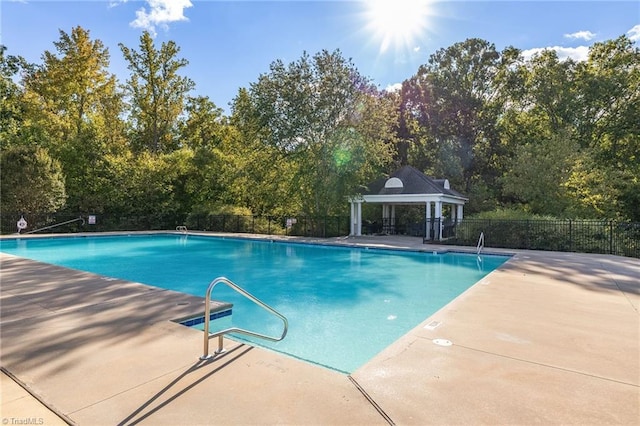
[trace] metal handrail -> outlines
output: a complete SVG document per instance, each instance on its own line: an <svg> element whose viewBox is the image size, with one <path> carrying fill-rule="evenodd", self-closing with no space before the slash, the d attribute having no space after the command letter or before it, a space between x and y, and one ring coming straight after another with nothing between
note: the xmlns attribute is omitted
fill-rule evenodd
<svg viewBox="0 0 640 426"><path fill-rule="evenodd" d="M260 300L225 277L218 277L211 282L207 290L205 297L204 339L204 346L203 355L199 358L202 360L210 359L212 357L209 353L209 339L218 336L218 348L214 353L219 354L224 352L223 343L223 335L229 333L239 333L276 342L282 340L286 336L288 329L288 321L284 316L268 305ZM209 333L210 323L210 313L211 293L216 285L222 283L246 297L267 311L273 314L283 321L284 328L280 337L274 337L236 327L228 328L211 334Z"/></svg>
<svg viewBox="0 0 640 426"><path fill-rule="evenodd" d="M479 238L476 249L477 253L477 255L479 255L484 247L484 234L485 233L481 232Z"/></svg>
<svg viewBox="0 0 640 426"><path fill-rule="evenodd" d="M78 218L63 222L52 225L37 229L26 232L25 234L29 234L48 229L67 224L81 220L83 225L85 224L84 218L81 216Z"/></svg>

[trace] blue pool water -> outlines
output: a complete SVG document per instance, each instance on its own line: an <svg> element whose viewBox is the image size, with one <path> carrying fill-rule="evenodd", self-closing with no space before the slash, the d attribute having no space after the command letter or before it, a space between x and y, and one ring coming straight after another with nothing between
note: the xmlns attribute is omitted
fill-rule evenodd
<svg viewBox="0 0 640 426"><path fill-rule="evenodd" d="M216 277L225 276L283 314L289 320L289 333L283 341L274 343L250 339L253 343L343 372L352 372L375 355L507 260L505 256L448 253L440 254L342 247L185 235L162 234L158 235L112 236L2 240L0 246L2 252L54 264L204 297L209 283ZM222 324L212 325L212 329L231 325L278 337L282 330L282 323L222 284L213 290L212 298L233 303L233 315L222 320Z"/></svg>

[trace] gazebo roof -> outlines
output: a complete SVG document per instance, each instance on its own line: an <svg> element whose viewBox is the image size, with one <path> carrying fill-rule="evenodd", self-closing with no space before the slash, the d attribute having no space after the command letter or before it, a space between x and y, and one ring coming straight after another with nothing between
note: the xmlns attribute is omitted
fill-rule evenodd
<svg viewBox="0 0 640 426"><path fill-rule="evenodd" d="M415 168L407 165L401 168L388 177L379 179L369 184L363 192L363 196L372 195L407 195L411 194L432 195L446 195L457 198L468 200L468 198L456 191L450 188L449 183L447 179L434 179L427 176L423 173Z"/></svg>

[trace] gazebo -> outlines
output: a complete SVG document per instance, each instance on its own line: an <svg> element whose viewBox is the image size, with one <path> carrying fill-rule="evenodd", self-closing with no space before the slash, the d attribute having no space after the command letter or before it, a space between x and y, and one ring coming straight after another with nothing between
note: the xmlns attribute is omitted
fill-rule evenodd
<svg viewBox="0 0 640 426"><path fill-rule="evenodd" d="M443 240L443 226L448 215L452 223L460 222L463 217L463 206L469 199L452 189L447 179L432 179L412 166L404 166L388 177L377 180L369 184L363 194L350 197L351 210L350 235L358 236L362 234L362 203L373 203L382 204L383 229L385 233L395 233L396 211L396 206L421 204L425 206L425 240Z"/></svg>

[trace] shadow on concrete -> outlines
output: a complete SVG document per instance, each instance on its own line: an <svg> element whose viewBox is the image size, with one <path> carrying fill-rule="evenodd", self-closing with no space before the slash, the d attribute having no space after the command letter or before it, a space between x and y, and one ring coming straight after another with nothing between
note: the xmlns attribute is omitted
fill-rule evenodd
<svg viewBox="0 0 640 426"><path fill-rule="evenodd" d="M109 280L96 275L14 257L2 256L2 282L0 332L3 344L2 353L2 364L15 372L37 365L44 374L57 374L79 363L92 362L82 350L88 345L104 354L104 367L108 368L109 358L106 354L113 354L115 347L128 347L156 339L163 333L170 333L180 326L168 320L203 312L203 298L118 280ZM137 299L138 303L124 303Z"/></svg>
<svg viewBox="0 0 640 426"><path fill-rule="evenodd" d="M162 389L155 394L129 415L118 423L119 426L128 425L136 425L167 406L178 398L197 386L251 351L253 347L241 344L223 353L208 360L201 360L196 363L178 376ZM191 374L216 362L225 360L222 364L218 365L211 371L185 385L179 385Z"/></svg>
<svg viewBox="0 0 640 426"><path fill-rule="evenodd" d="M520 272L525 276L531 274L546 276L556 280L569 283L590 291L601 292L622 292L640 296L640 260L608 255L577 255L573 254L540 252L532 255L524 254L519 254L516 261L508 262L501 267L506 270L514 270Z"/></svg>

